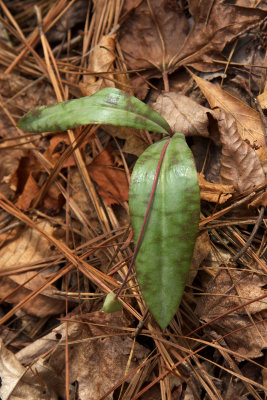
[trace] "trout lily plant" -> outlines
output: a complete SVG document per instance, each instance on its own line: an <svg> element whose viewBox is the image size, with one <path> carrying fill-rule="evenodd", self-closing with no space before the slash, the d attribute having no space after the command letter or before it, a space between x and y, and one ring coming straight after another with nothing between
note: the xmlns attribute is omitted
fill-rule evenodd
<svg viewBox="0 0 267 400"><path fill-rule="evenodd" d="M141 101L118 89L106 88L90 96L63 102L50 106L41 106L29 112L19 121L18 126L23 130L29 132L52 132L75 128L80 125L91 124L108 124L118 126L124 126L161 133L166 137L147 148L136 163L131 178L129 202L131 222L134 234L135 250L129 269L135 265L139 287L149 309L160 326L164 330L178 309L184 290L190 267L198 228L200 205L199 189L193 156L187 144L183 133L173 133L165 119ZM106 312L118 311L122 307L117 295L112 292L106 298L103 308Z"/></svg>

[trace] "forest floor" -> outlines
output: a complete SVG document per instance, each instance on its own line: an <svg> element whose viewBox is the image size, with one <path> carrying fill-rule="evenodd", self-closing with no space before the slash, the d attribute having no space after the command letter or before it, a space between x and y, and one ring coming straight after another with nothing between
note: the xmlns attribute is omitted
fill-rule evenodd
<svg viewBox="0 0 267 400"><path fill-rule="evenodd" d="M266 232L267 110L267 7L263 0L240 0L176 1L170 0L37 0L0 0L0 331L0 399L55 400L234 400L267 399L267 236ZM133 269L120 296L124 309L110 314L102 311L105 296L111 291L117 292L127 273L134 249L128 202L131 174L137 159L153 143L162 139L162 133L108 125L84 125L54 132L24 132L16 126L20 118L35 107L92 95L104 87L118 88L141 100L164 117L174 132L183 132L193 154L198 174L201 202L199 230L187 283L178 311L166 329L162 331L146 306Z"/></svg>

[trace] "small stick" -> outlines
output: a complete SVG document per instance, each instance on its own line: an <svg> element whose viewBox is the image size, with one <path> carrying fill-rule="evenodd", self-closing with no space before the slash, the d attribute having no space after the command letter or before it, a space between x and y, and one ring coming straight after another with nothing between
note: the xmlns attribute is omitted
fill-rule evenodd
<svg viewBox="0 0 267 400"><path fill-rule="evenodd" d="M142 330L146 319L147 319L149 312L149 311L147 308L146 310L143 317L139 322L137 326L135 331L131 334L131 337L134 338L141 333Z"/></svg>
<svg viewBox="0 0 267 400"><path fill-rule="evenodd" d="M261 206L259 216L255 224L251 234L245 245L243 247L231 260L232 262L236 262L246 251L250 246L256 234L263 219L264 215L265 207L263 206Z"/></svg>

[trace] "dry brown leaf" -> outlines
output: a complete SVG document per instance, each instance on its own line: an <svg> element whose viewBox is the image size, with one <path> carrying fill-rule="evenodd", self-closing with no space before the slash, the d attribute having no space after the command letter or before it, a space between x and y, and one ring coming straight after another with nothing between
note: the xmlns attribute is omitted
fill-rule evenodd
<svg viewBox="0 0 267 400"><path fill-rule="evenodd" d="M205 1L191 0L189 3L189 10L194 20L194 24L190 32L186 38L176 57L172 62L172 66L178 67L182 65L191 65L196 69L202 71L215 71L221 68L221 64L215 63L213 59L224 60L221 53L225 46L243 30L257 23L260 23L266 15L265 11L254 7L241 7L222 0L216 0L208 3Z"/></svg>
<svg viewBox="0 0 267 400"><path fill-rule="evenodd" d="M64 300L55 299L50 295L57 289L51 285L50 289L46 289L32 300L25 304L22 308L27 313L40 318L48 317L48 316L61 314L65 308L65 304ZM37 290L46 283L45 278L41 275L35 277L29 282L14 293L9 296L5 301L11 304L17 304L22 301L30 294L35 290ZM3 298L10 293L17 289L19 285L24 284L30 277L34 276L36 272L30 272L18 275L10 275L9 277L5 277L1 278L0 293L0 298Z"/></svg>
<svg viewBox="0 0 267 400"><path fill-rule="evenodd" d="M208 128L209 122L207 114L210 110L200 105L193 100L181 94L170 92L168 93L164 93L159 95L156 101L153 105L153 109L162 115L168 122L174 132L183 132L185 136L198 136L209 137L209 132Z"/></svg>
<svg viewBox="0 0 267 400"><path fill-rule="evenodd" d="M19 195L16 206L22 210L26 211L30 208L31 204L38 194L40 190L40 188L36 181L38 178L42 169L40 165L32 154L28 154L27 157L22 158L17 169L10 179L10 183L17 191ZM64 203L64 199L56 184L52 184L49 188L43 201L43 211L47 213L58 213L61 209ZM55 136L49 149L50 152L46 153L48 160L50 157L50 161L55 163L56 159L51 156L57 147L64 148L67 144L63 140L64 134ZM61 156L57 155L57 159ZM70 163L72 162L69 157ZM67 164L68 166L68 159Z"/></svg>
<svg viewBox="0 0 267 400"><path fill-rule="evenodd" d="M4 194L8 199L13 199L15 195L17 188L18 181L16 178L16 172L19 166L21 160L27 153L23 150L12 150L14 151L0 149L1 154L0 173L0 192ZM1 120L1 111L0 113L0 122ZM1 126L1 121L0 124Z"/></svg>
<svg viewBox="0 0 267 400"><path fill-rule="evenodd" d="M213 59L225 60L221 53L225 46L242 31L253 25L261 22L266 15L264 10L253 7L247 7L226 3L221 0L216 0L209 4L195 0L189 1L189 10L194 23L189 33L188 22L182 10L175 3L158 0L151 2L152 7L166 46L166 70L172 71L183 65L190 65L201 71L216 71L221 68L221 64L216 63ZM124 8L124 12L134 9L122 27L120 31L120 43L127 62L130 68L154 68L155 65L162 69L163 59L161 42L154 22L151 16L146 2L142 2L138 7L133 9L139 3L128 0Z"/></svg>
<svg viewBox="0 0 267 400"><path fill-rule="evenodd" d="M11 73L10 75L0 71L0 93L4 100L3 102L10 111L14 109L16 115L18 108L23 110L28 111L36 107L36 106L45 104L47 105L56 103L56 99L52 88L48 85L43 82L38 82L34 85L32 84L32 80L27 79L20 75ZM3 135L1 131L1 136L13 136L13 132L11 135L7 130L7 125L4 126L6 131ZM14 132L14 135L17 135L17 130L9 120L9 124L12 128ZM22 93L20 95L19 92L23 89ZM16 96L13 100L13 96ZM1 126L1 120L0 122L0 128Z"/></svg>
<svg viewBox="0 0 267 400"><path fill-rule="evenodd" d="M100 311L82 316L81 323L77 322L73 322L68 324L70 348L69 349L69 370L70 382L78 381L78 397L82 400L94 400L98 399L102 396L116 383L123 378L133 345L133 340L127 335L123 336L119 336L123 331L114 327L120 327L127 326L128 323L120 312L112 314L106 314ZM59 376L65 377L65 355L62 346L57 346L50 359L49 365L56 371ZM138 366L139 360L142 360L148 354L148 350L136 342L134 346L132 359L129 367L129 371ZM62 339L58 342L64 346L64 333L62 332ZM113 400L113 394L106 396L106 400ZM66 331L63 324L62 331Z"/></svg>
<svg viewBox="0 0 267 400"><path fill-rule="evenodd" d="M1 271L10 271L17 269L24 265L38 263L45 260L47 257L55 255L55 251L51 249L46 239L37 231L30 228L23 228L16 237L11 242L7 241L7 244L0 249L0 259ZM39 317L44 317L48 315L53 315L61 313L64 309L64 301L56 300L51 297L51 289L45 289L42 295L38 295L33 301L28 303L23 307L26 312ZM1 278L0 293L1 299L5 296L35 274L35 272L29 272L17 275L10 275L5 278ZM13 304L17 304L33 291L46 282L45 277L41 275L38 275L8 298L7 301ZM54 228L47 222L43 222L38 224L47 234L53 235Z"/></svg>
<svg viewBox="0 0 267 400"><path fill-rule="evenodd" d="M239 134L242 139L247 141L247 143L253 147L260 158L263 162L267 160L267 153L264 134L259 113L241 101L219 87L193 74L192 75L193 77L212 108L216 108L217 107L232 115L236 121Z"/></svg>
<svg viewBox="0 0 267 400"><path fill-rule="evenodd" d="M20 209L25 211L29 209L32 202L36 197L40 190L40 188L37 183L33 177L31 173L30 173L23 189L22 193L18 198L16 205Z"/></svg>
<svg viewBox="0 0 267 400"><path fill-rule="evenodd" d="M44 381L41 382L39 377L33 373L31 369L27 370L16 358L14 354L5 347L1 339L0 340L0 366L1 376L0 395L2 400L15 400L19 399L36 400L36 399L43 400L57 400L57 397L54 392L50 390Z"/></svg>
<svg viewBox="0 0 267 400"><path fill-rule="evenodd" d="M59 160L62 154L70 144L69 135L65 132L60 132L55 135L50 139L50 143L44 154L45 158L55 166L56 164ZM72 166L76 165L75 160L73 154L71 154L61 167L65 167Z"/></svg>
<svg viewBox="0 0 267 400"><path fill-rule="evenodd" d="M105 72L109 72L113 70L113 63L115 59L115 45L116 33L111 35L107 35L102 37L99 43L90 55L90 61L88 67L89 71L99 73ZM83 75L83 81L80 85L81 92L85 96L91 95L95 93L104 87L114 87L113 78L113 74L108 74L103 78L98 78L92 75Z"/></svg>
<svg viewBox="0 0 267 400"><path fill-rule="evenodd" d="M28 111L39 105L46 104L51 104L55 102L55 97L50 86L40 82L33 85L32 81L16 74L7 74L1 71L0 72L0 91L1 101L10 114L18 115L18 110ZM23 146L19 149L15 148L3 150L4 146L20 145L21 141L16 139L1 143L0 185L0 192L4 194L10 199L14 197L14 193L17 189L17 180L15 175L20 163L21 159L27 155L27 151L23 150ZM0 112L0 137L9 139L14 136L18 136L18 131L1 107ZM22 94L18 93L23 89Z"/></svg>
<svg viewBox="0 0 267 400"><path fill-rule="evenodd" d="M221 169L220 174L222 183L228 185L233 185L237 191L242 192L255 186L265 181L265 175L259 159L255 152L246 142L242 140L237 129L235 119L229 114L221 112L218 120L218 124L220 133L220 137L222 145L222 150Z"/></svg>
<svg viewBox="0 0 267 400"><path fill-rule="evenodd" d="M37 263L42 261L46 258L55 254L54 250L50 249L49 245L46 239L38 232L30 228L22 228L17 234L17 239L12 241L12 243L8 243L5 245L3 245L0 251L0 262L1 268L8 269L13 269L13 266L18 266L23 265L29 263ZM49 222L40 222L35 224L39 227L49 235L53 235L54 228L52 226Z"/></svg>
<svg viewBox="0 0 267 400"><path fill-rule="evenodd" d="M226 316L210 323L205 329L210 332L215 331L217 335L222 336L227 335L223 338L231 350L237 352L236 358L240 360L244 357L256 358L262 356L262 350L267 347L267 323L263 319L262 312L266 312L267 306L267 298L260 301L256 301L250 304L245 308L241 308ZM223 269L216 276L209 284L206 290L207 294L200 299L197 306L196 312L204 322L208 322L222 314L241 304L254 299L263 295L264 291L263 287L267 284L267 277L243 271L233 270L228 271ZM253 320L254 324L251 323L250 315ZM234 333L235 329L241 329Z"/></svg>
<svg viewBox="0 0 267 400"><path fill-rule="evenodd" d="M110 126L104 126L104 130L110 134L111 135L125 140L125 143L122 149L123 152L135 155L139 157L148 146L149 145L145 139L145 133L142 131L133 128L125 127L117 127L109 125Z"/></svg>
<svg viewBox="0 0 267 400"><path fill-rule="evenodd" d="M119 204L123 202L128 200L128 183L125 171L115 166L114 159L113 151L111 147L109 147L102 151L91 163L88 168L90 174L92 178L98 185L98 191L108 205Z"/></svg>
<svg viewBox="0 0 267 400"><path fill-rule="evenodd" d="M19 164L15 163L16 169L10 176L5 178L4 180L9 183L12 189L18 194L22 193L29 177L31 174L35 180L40 171L40 165L37 161L35 157L29 151L19 160Z"/></svg>
<svg viewBox="0 0 267 400"><path fill-rule="evenodd" d="M132 69L144 68L149 69L155 69L155 65L161 71L179 50L187 34L188 28L188 21L183 13L177 13L177 10L170 7L168 3L161 0L154 0L150 2L155 18L154 20L149 9L148 2L144 1L140 3L132 0L126 0L122 13L128 12L132 9L127 19L120 29L120 34L119 41L128 66ZM161 32L166 50L164 53L157 28L156 21ZM138 7L135 6L139 3Z"/></svg>
<svg viewBox="0 0 267 400"><path fill-rule="evenodd" d="M65 198L56 184L52 184L49 188L44 198L42 207L42 211L46 214L50 215L50 214L54 215L59 213L65 203Z"/></svg>
<svg viewBox="0 0 267 400"><path fill-rule="evenodd" d="M201 199L206 201L213 202L218 204L222 204L226 202L228 199L232 197L232 193L234 192L234 188L233 185L226 185L211 183L206 180L205 180L204 176L202 173L198 174L198 182L200 190L200 195Z"/></svg>

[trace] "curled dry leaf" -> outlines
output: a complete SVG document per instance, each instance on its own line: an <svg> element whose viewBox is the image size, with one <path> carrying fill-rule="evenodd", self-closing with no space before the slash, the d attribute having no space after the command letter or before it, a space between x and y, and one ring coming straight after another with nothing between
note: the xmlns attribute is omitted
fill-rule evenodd
<svg viewBox="0 0 267 400"><path fill-rule="evenodd" d="M229 185L217 184L211 183L206 180L205 180L204 176L201 172L199 175L198 173L198 181L200 189L200 195L201 199L206 201L213 202L218 204L222 204L226 202L228 199L232 197L232 193L234 192L234 187L233 185Z"/></svg>
<svg viewBox="0 0 267 400"><path fill-rule="evenodd" d="M221 169L220 173L222 184L233 185L240 193L252 187L261 183L265 180L265 175L259 159L254 150L244 141L240 137L235 120L231 115L221 112L218 122L222 147Z"/></svg>
<svg viewBox="0 0 267 400"><path fill-rule="evenodd" d="M202 297L199 301L196 310L196 312L204 322L210 322L210 324L204 329L209 332L215 331L217 335L222 336L230 349L238 354L234 356L240 361L244 357L256 358L262 356L262 350L267 347L267 324L264 318L264 314L267 308L267 298L253 302L247 306L239 309L228 315L212 322L213 319L237 306L250 300L256 299L264 294L264 287L267 283L267 278L262 275L258 275L253 272L240 271L231 269L227 270L223 269L218 273L214 279L210 281L206 289L207 295Z"/></svg>

